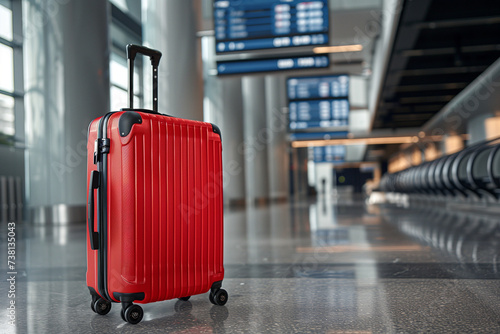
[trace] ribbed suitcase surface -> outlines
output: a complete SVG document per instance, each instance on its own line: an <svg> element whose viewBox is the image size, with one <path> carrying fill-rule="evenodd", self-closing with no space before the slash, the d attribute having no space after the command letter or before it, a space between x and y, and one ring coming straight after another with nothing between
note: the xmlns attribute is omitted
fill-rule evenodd
<svg viewBox="0 0 500 334"><path fill-rule="evenodd" d="M107 170L107 291L114 301L120 301L113 297L114 293L145 293L145 298L139 304L193 295L207 292L213 283L223 279L223 211L221 139L210 124L141 112L142 124L134 124L130 133L124 137L120 135L119 120L123 112L117 112L110 117L108 124L108 134L110 141ZM97 270L91 269L97 261L96 252L89 248L87 282L97 290ZM91 153L94 143L98 119L91 126L88 146ZM89 172L95 168L89 152Z"/></svg>
<svg viewBox="0 0 500 334"><path fill-rule="evenodd" d="M224 275L223 260L223 198L222 147L220 130L213 124L176 118L158 113L158 67L162 55L160 51L130 44L126 48L129 72L128 94L129 98L129 108L108 114L90 123L88 138L87 211L87 283L92 300L91 311L103 316L111 311L111 301L122 303L121 318L131 324L138 324L144 315L142 308L134 303L147 303L176 298L186 300L192 295L204 293L210 290L209 299L212 304L224 306L228 299L228 292L221 287ZM133 109L134 96L134 60L138 54L149 56L152 66L153 110Z"/></svg>

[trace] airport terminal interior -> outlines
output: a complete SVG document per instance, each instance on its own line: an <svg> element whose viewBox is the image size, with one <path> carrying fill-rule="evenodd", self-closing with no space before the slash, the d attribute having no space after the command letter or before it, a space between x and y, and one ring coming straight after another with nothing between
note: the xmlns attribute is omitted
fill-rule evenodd
<svg viewBox="0 0 500 334"><path fill-rule="evenodd" d="M489 0L41 0L0 0L0 333L470 333L500 333L500 4ZM228 293L227 303L219 303L211 293L193 295L189 300L173 299L142 305L143 320L134 325L115 302L108 314L100 315L87 286L87 256L89 247L87 162L95 146L87 142L90 121L129 106L130 99L138 109L150 109L155 102L161 114L217 124L222 140L224 247L224 288ZM142 45L163 52L156 75L147 57L137 57L130 78L126 49L127 44ZM129 78L136 84L128 97Z"/></svg>

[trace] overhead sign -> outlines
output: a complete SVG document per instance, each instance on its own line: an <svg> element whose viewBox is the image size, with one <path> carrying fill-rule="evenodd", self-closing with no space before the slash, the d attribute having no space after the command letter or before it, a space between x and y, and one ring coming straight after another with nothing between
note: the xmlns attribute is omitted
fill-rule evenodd
<svg viewBox="0 0 500 334"><path fill-rule="evenodd" d="M328 0L305 1L301 0L214 0L214 17L216 48L216 53L238 52L250 50L268 49L329 44L329 15Z"/></svg>
<svg viewBox="0 0 500 334"><path fill-rule="evenodd" d="M329 67L330 61L328 56L312 56L308 57L292 57L272 59L245 60L231 61L225 61L217 62L217 67L218 75L240 74L262 72L268 72L292 70L304 69L325 68Z"/></svg>
<svg viewBox="0 0 500 334"><path fill-rule="evenodd" d="M349 113L349 103L347 99L343 99L339 100L322 100L300 101L290 102L289 106L290 118L289 126L291 130L317 128L344 127L348 125Z"/></svg>
<svg viewBox="0 0 500 334"><path fill-rule="evenodd" d="M309 150L309 159L316 163L320 163L325 162L334 163L345 162L346 152L346 147L341 145L335 145L337 146L332 146L310 147Z"/></svg>
<svg viewBox="0 0 500 334"><path fill-rule="evenodd" d="M295 77L287 79L287 94L289 101L289 129L292 131L300 131L304 130L323 131L328 128L332 131L337 131L341 129L331 129L334 128L346 128L349 124L349 114L350 110L349 95L349 75L332 75L330 76L300 77Z"/></svg>
<svg viewBox="0 0 500 334"><path fill-rule="evenodd" d="M335 75L333 76L301 77L291 78L287 79L287 86L288 98L292 100L315 99L349 97L349 75Z"/></svg>

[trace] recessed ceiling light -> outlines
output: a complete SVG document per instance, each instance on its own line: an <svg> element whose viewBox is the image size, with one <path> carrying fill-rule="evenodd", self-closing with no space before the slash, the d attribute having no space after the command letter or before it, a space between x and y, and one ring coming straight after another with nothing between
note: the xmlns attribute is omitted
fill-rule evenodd
<svg viewBox="0 0 500 334"><path fill-rule="evenodd" d="M313 52L317 54L332 53L354 52L362 51L364 47L360 44L355 44L353 45L345 45L333 46L321 47L317 47L313 49Z"/></svg>

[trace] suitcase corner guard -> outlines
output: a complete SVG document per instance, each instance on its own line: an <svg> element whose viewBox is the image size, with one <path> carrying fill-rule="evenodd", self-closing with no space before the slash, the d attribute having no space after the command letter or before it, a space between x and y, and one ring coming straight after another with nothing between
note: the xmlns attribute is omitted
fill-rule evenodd
<svg viewBox="0 0 500 334"><path fill-rule="evenodd" d="M142 118L140 114L134 111L127 111L121 115L119 119L119 132L121 137L125 137L129 135L131 131L134 124L142 124Z"/></svg>

